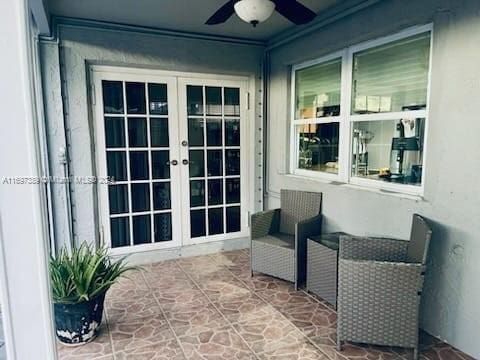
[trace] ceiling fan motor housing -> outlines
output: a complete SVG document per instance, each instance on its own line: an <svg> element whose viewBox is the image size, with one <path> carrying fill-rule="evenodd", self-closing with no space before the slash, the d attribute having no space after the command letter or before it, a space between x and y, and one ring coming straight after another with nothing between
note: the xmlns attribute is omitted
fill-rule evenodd
<svg viewBox="0 0 480 360"><path fill-rule="evenodd" d="M207 25L215 25L224 23L235 13L244 21L253 25L254 27L258 24L268 19L275 10L281 15L293 23L298 25L305 24L311 21L316 17L316 13L306 7L296 0L228 0L225 4L216 11L206 22Z"/></svg>
<svg viewBox="0 0 480 360"><path fill-rule="evenodd" d="M254 26L266 20L271 16L275 9L275 5L272 1L268 0L242 0L235 2L235 11L240 18L244 21L250 23Z"/></svg>

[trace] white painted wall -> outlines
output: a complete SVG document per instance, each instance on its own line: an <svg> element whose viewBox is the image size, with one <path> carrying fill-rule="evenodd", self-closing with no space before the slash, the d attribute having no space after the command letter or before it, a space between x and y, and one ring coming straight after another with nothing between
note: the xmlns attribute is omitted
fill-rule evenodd
<svg viewBox="0 0 480 360"><path fill-rule="evenodd" d="M260 74L264 48L260 46L237 44L207 40L183 38L122 31L103 30L85 27L61 25L58 30L58 41L44 41L41 49L46 112L49 133L48 137L50 162L52 176L62 176L62 169L58 161L58 149L62 146L67 146L69 153L69 166L72 176L88 176L95 175L95 144L88 90L88 69L90 64L97 64L126 66L185 72L248 76L250 85L251 99L251 106L256 108L254 116L250 116L249 121L255 124L258 140L261 140L261 112L256 106L262 99ZM92 242L98 239L97 195L95 185L71 184L72 211L74 239L77 243L86 240ZM68 219L64 208L65 198L64 186L60 184L53 184L54 222L57 244L65 243L68 236ZM263 169L255 165L255 184L252 188L255 208L262 208L261 176ZM262 144L255 140L256 146L249 151L256 154L256 163L261 164L261 153ZM60 88L63 84L64 101L62 105ZM62 130L65 122L67 131Z"/></svg>
<svg viewBox="0 0 480 360"><path fill-rule="evenodd" d="M434 231L422 308L423 328L473 356L480 359L480 344L478 337L480 326L480 260L480 227L478 219L480 208L478 177L480 173L480 139L479 105L480 101L480 3L476 0L431 0L417 1L385 0L369 8L280 47L272 49L269 92L268 161L268 202L270 209L279 205L278 193L282 187L324 192L324 210L326 231L340 230L359 235L381 235L408 238L412 213L417 212L430 219ZM290 93L290 65L316 58L361 42L392 34L410 26L434 22L432 84L427 167L424 199L412 199L346 186L305 179L288 175L289 154L293 152L289 147Z"/></svg>
<svg viewBox="0 0 480 360"><path fill-rule="evenodd" d="M0 24L0 47L2 51L0 58L0 100L2 107L2 119L0 123L0 211L0 268L1 302L4 320L7 355L9 360L56 359L53 334L52 316L47 266L48 256L48 234L44 186L40 183L32 184L13 184L14 178L37 179L41 176L40 145L38 126L40 120L36 115L34 68L35 58L31 36L31 19L26 0L2 0L0 4L0 13L2 17Z"/></svg>

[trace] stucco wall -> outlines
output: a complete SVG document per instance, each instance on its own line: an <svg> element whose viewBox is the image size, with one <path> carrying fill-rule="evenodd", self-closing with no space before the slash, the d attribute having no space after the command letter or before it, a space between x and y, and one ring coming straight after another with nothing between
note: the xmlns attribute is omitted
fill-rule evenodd
<svg viewBox="0 0 480 360"><path fill-rule="evenodd" d="M422 328L479 359L480 357L479 331L480 327L480 260L480 244L479 227L480 201L478 179L480 172L480 139L479 103L480 97L480 3L476 0L429 0L417 1L385 0L367 9L271 51L271 66L269 91L268 142L268 203L270 208L278 206L278 193L282 187L324 192L324 210L326 231L340 230L355 234L372 234L408 238L412 214L417 212L427 217L433 225L434 235L430 250L430 260L422 307ZM392 34L410 26L430 23L434 24L432 73L425 192L423 199L415 199L346 186L304 179L288 175L289 156L292 152L288 146L290 111L290 68L292 64L312 59L360 42Z"/></svg>
<svg viewBox="0 0 480 360"><path fill-rule="evenodd" d="M58 41L44 41L41 48L42 64L51 172L52 176L64 176L58 160L58 151L61 146L68 145L70 175L77 177L95 175L95 145L88 87L89 83L88 70L90 64L101 64L186 72L248 76L254 114L248 120L256 123L254 129L262 123L260 107L254 107L261 102L261 65L264 47L197 39L179 38L151 34L59 25ZM99 234L98 227L97 200L96 185L76 184L74 181L71 185L71 194L74 241L98 241ZM68 232L68 220L65 209L65 195L64 184L53 184L54 223L57 244L62 245L66 240ZM253 205L257 209L263 205L258 201L262 199L261 192L257 192ZM257 166L255 175L262 173L262 168ZM257 148L263 145L256 140ZM259 159L255 157L256 163L261 164ZM262 180L255 176L260 185ZM257 131L258 140L262 134ZM67 130L63 130L64 122Z"/></svg>

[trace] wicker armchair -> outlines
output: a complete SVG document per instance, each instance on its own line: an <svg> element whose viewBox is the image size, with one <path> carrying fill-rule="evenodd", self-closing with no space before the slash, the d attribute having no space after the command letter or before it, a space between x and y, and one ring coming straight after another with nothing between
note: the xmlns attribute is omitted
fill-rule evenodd
<svg viewBox="0 0 480 360"><path fill-rule="evenodd" d="M410 241L379 238L358 238L342 235L340 244L337 312L337 346L340 351L342 341L348 341L388 346L414 348L414 359L418 358L419 309L424 278L428 248L432 232L425 220L419 215L414 214Z"/></svg>
<svg viewBox="0 0 480 360"><path fill-rule="evenodd" d="M251 217L251 272L259 272L286 280L295 283L295 289L305 282L306 272L307 237L321 233L321 209L322 197L321 193L288 190L281 190L281 208L254 214Z"/></svg>

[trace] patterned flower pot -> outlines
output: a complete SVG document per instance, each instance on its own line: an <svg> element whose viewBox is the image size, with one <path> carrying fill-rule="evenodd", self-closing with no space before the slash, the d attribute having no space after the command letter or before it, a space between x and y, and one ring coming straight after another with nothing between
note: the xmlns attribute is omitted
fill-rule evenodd
<svg viewBox="0 0 480 360"><path fill-rule="evenodd" d="M105 292L92 299L84 302L74 304L56 303L54 305L56 332L57 337L59 341L67 345L79 345L87 343L94 339L97 335L98 329L101 324L105 297Z"/></svg>

